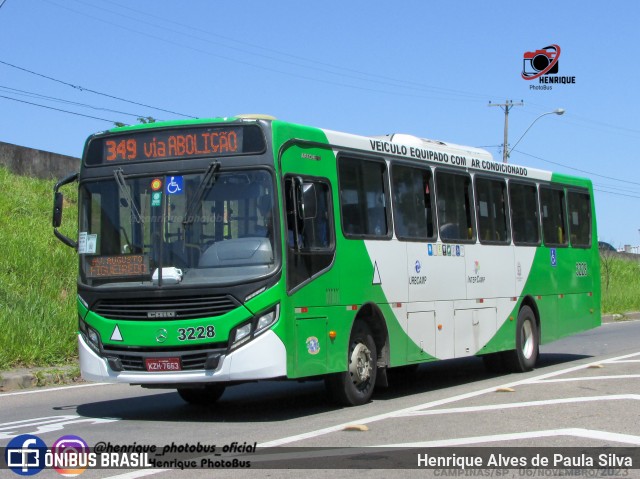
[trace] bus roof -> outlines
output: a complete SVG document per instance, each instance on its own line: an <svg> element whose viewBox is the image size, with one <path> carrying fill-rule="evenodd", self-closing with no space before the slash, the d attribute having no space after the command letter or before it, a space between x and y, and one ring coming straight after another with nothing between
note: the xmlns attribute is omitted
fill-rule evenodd
<svg viewBox="0 0 640 479"><path fill-rule="evenodd" d="M198 124L236 122L265 122L320 130L325 134L330 145L389 156L402 157L438 165L504 175L548 181L552 180L552 172L544 170L495 161L490 153L484 149L431 139L422 138L409 134L400 133L368 136L358 135L277 120L274 116L259 114L245 114L227 117L223 117L166 121L113 128L108 132L120 132L158 128L175 127Z"/></svg>

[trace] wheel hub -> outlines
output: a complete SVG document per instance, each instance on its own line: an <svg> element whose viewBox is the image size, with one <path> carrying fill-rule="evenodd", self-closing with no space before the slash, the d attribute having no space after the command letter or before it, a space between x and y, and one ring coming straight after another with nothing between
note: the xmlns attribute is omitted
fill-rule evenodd
<svg viewBox="0 0 640 479"><path fill-rule="evenodd" d="M354 384L358 386L370 379L372 367L371 364L371 352L367 346L359 342L354 348L351 355L349 366L349 371Z"/></svg>
<svg viewBox="0 0 640 479"><path fill-rule="evenodd" d="M522 350L524 357L528 359L532 356L534 348L534 340L532 327L530 321L525 321L522 326Z"/></svg>

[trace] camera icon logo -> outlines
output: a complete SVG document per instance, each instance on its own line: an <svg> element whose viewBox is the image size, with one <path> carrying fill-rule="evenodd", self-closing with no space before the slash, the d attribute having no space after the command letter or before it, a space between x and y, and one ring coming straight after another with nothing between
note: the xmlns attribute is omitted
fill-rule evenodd
<svg viewBox="0 0 640 479"><path fill-rule="evenodd" d="M561 50L559 46L555 44L553 44L531 52L524 52L522 78L526 80L532 80L540 77L544 75L554 74L558 74L558 62Z"/></svg>
<svg viewBox="0 0 640 479"><path fill-rule="evenodd" d="M8 443L5 450L5 460L8 467L15 473L22 476L29 476L37 474L43 470L45 466L45 456L47 452L47 447L43 440L36 436L27 434L17 436Z"/></svg>
<svg viewBox="0 0 640 479"><path fill-rule="evenodd" d="M74 477L80 475L87 469L90 450L89 446L81 437L73 435L65 435L56 440L51 447L51 451L54 458L53 468L60 474L66 477Z"/></svg>

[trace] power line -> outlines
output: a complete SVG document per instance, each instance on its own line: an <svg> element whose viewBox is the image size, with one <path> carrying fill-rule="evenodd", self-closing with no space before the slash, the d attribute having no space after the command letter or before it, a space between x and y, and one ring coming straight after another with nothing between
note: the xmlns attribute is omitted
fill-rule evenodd
<svg viewBox="0 0 640 479"><path fill-rule="evenodd" d="M608 194L625 197L637 199L640 199L640 196L626 194L608 191L596 188L593 188L593 190L602 193Z"/></svg>
<svg viewBox="0 0 640 479"><path fill-rule="evenodd" d="M400 79L319 61L269 48L224 36L193 26L167 19L149 12L135 9L117 2L111 2L122 8L144 15L145 18L152 17L164 22L186 28L192 31L196 31L255 49L270 52L281 56L303 61L312 65L305 65L271 56L257 53L229 45L221 44L225 47L271 60L324 72L342 77L349 76L360 81L366 81L415 90L429 91L437 90L433 93L455 94L460 96L477 97L478 101L486 95L430 85L412 81ZM116 11L95 5L90 6L145 24L214 44L216 43L191 34L167 28L142 19L126 15ZM330 71L315 65L323 66L338 71ZM81 0L74 0L78 3L88 5ZM350 72L360 76L344 74Z"/></svg>
<svg viewBox="0 0 640 479"><path fill-rule="evenodd" d="M117 121L98 117L93 116L79 113L57 108L35 103L8 97L0 94L0 98L2 98L14 101L44 108L74 115L113 123L118 123Z"/></svg>
<svg viewBox="0 0 640 479"><path fill-rule="evenodd" d="M577 168L573 167L557 162L549 160L530 154L523 152L519 150L514 150L519 153L539 160L545 162L552 164L583 173L594 176L607 179L624 183L636 185L640 185L640 182L635 182L612 177L595 173L590 171Z"/></svg>
<svg viewBox="0 0 640 479"><path fill-rule="evenodd" d="M80 91L85 91L113 99L160 111L190 118L198 118L193 116L184 114L177 112L160 108L126 99L112 95L87 88L54 78L47 75L30 70L4 61L0 60L0 64L2 64L52 81L68 86Z"/></svg>
<svg viewBox="0 0 640 479"><path fill-rule="evenodd" d="M14 94L35 98L58 102L71 105L103 111L121 114L138 118L145 117L145 115L125 112L102 107L99 107L87 104L41 94L24 90L14 88L2 85L0 85L0 90L4 90ZM161 121L163 120L155 119Z"/></svg>
<svg viewBox="0 0 640 479"><path fill-rule="evenodd" d="M414 87L393 85L387 82L372 80L376 75L362 72L365 78L357 77L340 72L324 72L344 78L351 78L359 81L357 85L330 80L304 74L289 72L239 59L235 57L214 53L210 50L204 50L191 45L187 45L156 35L122 25L60 4L52 0L42 0L58 7L112 26L186 49L239 64L279 74L306 80L364 91L399 96L428 99L442 99L442 96L433 97L412 93L385 90L365 87L360 84L364 81L385 84L397 88L402 88L414 90L420 90ZM479 100L472 100L468 98L454 98L450 100L465 101L480 101L481 95L453 90L447 91L435 91L431 93L438 95L476 96ZM214 43L209 40L196 37L194 35L151 24L161 29L187 36L209 43ZM427 92L427 88L443 90L448 90L440 87L429 87L423 85L422 90ZM318 67L297 65L307 69L324 71ZM292 62L266 56L271 60L292 64ZM134 19L140 23L150 24L145 20ZM243 51L252 55L266 57L264 55ZM401 80L392 80L396 82L401 82ZM118 13L119 17L125 16ZM238 50L238 48L228 47ZM331 66L333 68L343 68Z"/></svg>

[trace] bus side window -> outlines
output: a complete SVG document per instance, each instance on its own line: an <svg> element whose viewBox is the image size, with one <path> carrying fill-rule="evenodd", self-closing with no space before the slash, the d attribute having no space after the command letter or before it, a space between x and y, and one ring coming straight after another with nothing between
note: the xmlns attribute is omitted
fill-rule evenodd
<svg viewBox="0 0 640 479"><path fill-rule="evenodd" d="M388 206L386 182L386 164L382 161L345 157L341 157L338 164L342 225L343 231L347 237L369 237L383 239L388 239L391 235L390 214Z"/></svg>
<svg viewBox="0 0 640 479"><path fill-rule="evenodd" d="M474 214L474 208L472 200L471 179L468 175L455 173L442 170L437 170L436 175L436 188L437 206L440 236L443 241L459 241L470 242L475 241Z"/></svg>
<svg viewBox="0 0 640 479"><path fill-rule="evenodd" d="M434 224L431 192L432 188L432 177L430 169L411 167L403 165L392 164L392 187L394 202L393 207L396 236L400 239L417 240L434 238Z"/></svg>
<svg viewBox="0 0 640 479"><path fill-rule="evenodd" d="M287 284L290 291L307 281L330 266L333 260L335 246L331 202L331 191L328 183L322 180L310 179L304 179L302 185L302 191L294 192L296 177L286 177L285 182L285 201L287 236ZM302 194L308 207L312 202L316 208L306 208L304 215L300 210L300 202L297 202L296 194ZM298 236L295 242L296 231Z"/></svg>
<svg viewBox="0 0 640 479"><path fill-rule="evenodd" d="M506 186L504 180L491 179L479 177L476 177L475 181L479 236L480 242L490 242L507 244L509 241L506 200Z"/></svg>
<svg viewBox="0 0 640 479"><path fill-rule="evenodd" d="M565 195L562 189L546 187L540 187L540 199L542 211L543 238L545 245L560 246L566 246L568 242L566 231L566 214Z"/></svg>
<svg viewBox="0 0 640 479"><path fill-rule="evenodd" d="M577 247L588 248L591 243L591 204L590 195L586 192L568 191L569 220L569 225L571 237L571 245Z"/></svg>
<svg viewBox="0 0 640 479"><path fill-rule="evenodd" d="M515 245L536 245L540 243L540 238L537 189L535 184L527 184L511 181L509 184L509 192L511 211L513 241Z"/></svg>

